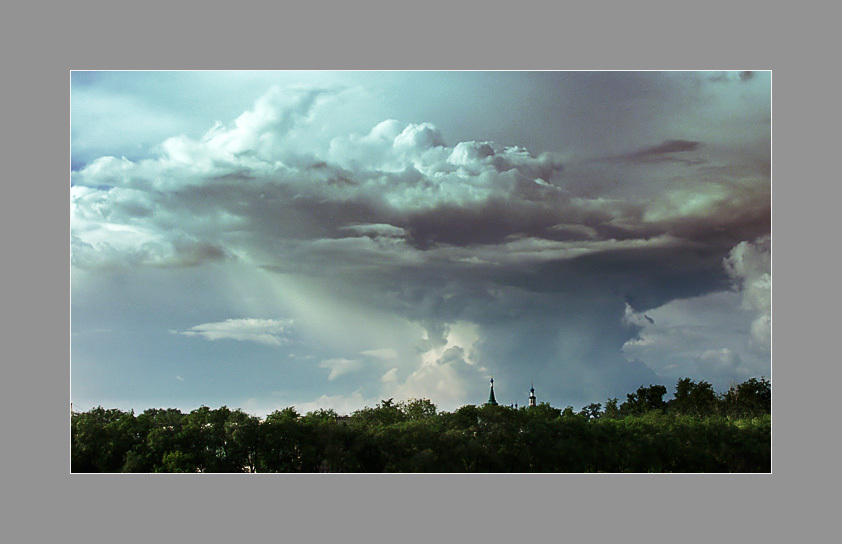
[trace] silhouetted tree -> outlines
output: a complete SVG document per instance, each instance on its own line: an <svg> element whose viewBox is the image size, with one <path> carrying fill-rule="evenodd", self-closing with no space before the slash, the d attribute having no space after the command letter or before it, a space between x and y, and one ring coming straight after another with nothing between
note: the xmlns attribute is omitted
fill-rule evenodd
<svg viewBox="0 0 842 544"><path fill-rule="evenodd" d="M652 410L662 410L667 406L663 398L667 391L666 387L662 385L651 385L648 387L640 386L635 393L631 393L627 395L627 401L620 406L620 412L624 415L641 415Z"/></svg>
<svg viewBox="0 0 842 544"><path fill-rule="evenodd" d="M674 397L668 404L669 411L676 413L701 417L717 414L719 401L710 383L703 381L697 383L688 378L683 378L678 380Z"/></svg>
<svg viewBox="0 0 842 544"><path fill-rule="evenodd" d="M602 414L601 410L602 406L601 403L592 403L583 407L579 414L589 419L599 419Z"/></svg>

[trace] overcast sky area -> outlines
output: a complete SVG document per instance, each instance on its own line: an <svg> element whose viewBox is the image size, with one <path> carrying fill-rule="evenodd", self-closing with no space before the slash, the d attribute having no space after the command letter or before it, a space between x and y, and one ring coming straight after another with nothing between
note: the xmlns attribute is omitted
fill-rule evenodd
<svg viewBox="0 0 842 544"><path fill-rule="evenodd" d="M624 397L641 385L664 384L671 390L680 377L709 381L719 393L749 377L771 376L771 75L767 72L73 72L71 76L71 400L78 411L101 405L120 409L230 407L261 415L293 405L302 413L324 407L344 414L385 399L428 398L444 410L486 402L491 375L499 403L525 405L533 382L537 399L561 408Z"/></svg>

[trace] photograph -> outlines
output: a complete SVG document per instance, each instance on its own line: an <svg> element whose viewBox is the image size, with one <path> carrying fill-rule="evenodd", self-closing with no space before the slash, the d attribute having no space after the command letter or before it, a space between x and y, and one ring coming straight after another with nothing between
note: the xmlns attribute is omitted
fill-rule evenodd
<svg viewBox="0 0 842 544"><path fill-rule="evenodd" d="M69 127L69 473L486 473L772 473L772 71L696 70L375 70L69 70Z"/></svg>

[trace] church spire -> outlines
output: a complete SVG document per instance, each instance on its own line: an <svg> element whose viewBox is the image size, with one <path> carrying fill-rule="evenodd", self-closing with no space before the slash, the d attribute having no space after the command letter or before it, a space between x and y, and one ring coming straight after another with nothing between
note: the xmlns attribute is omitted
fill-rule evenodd
<svg viewBox="0 0 842 544"><path fill-rule="evenodd" d="M490 390L489 398L486 404L493 405L498 405L497 401L496 401L494 393L493 384L494 380L492 375L490 382L491 383Z"/></svg>
<svg viewBox="0 0 842 544"><path fill-rule="evenodd" d="M528 407L533 407L537 405L537 400L534 393L534 383L533 383L530 389L529 403Z"/></svg>

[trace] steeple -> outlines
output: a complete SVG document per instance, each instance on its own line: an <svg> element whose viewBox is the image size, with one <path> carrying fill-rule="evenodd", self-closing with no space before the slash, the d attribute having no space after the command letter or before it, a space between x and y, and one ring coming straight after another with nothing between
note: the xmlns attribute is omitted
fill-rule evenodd
<svg viewBox="0 0 842 544"><path fill-rule="evenodd" d="M491 382L489 398L486 404L493 405L498 405L498 404L495 398L493 386L494 381L492 376L490 382Z"/></svg>
<svg viewBox="0 0 842 544"><path fill-rule="evenodd" d="M529 403L528 407L533 407L537 405L537 400L534 393L534 384L533 384L530 389Z"/></svg>

